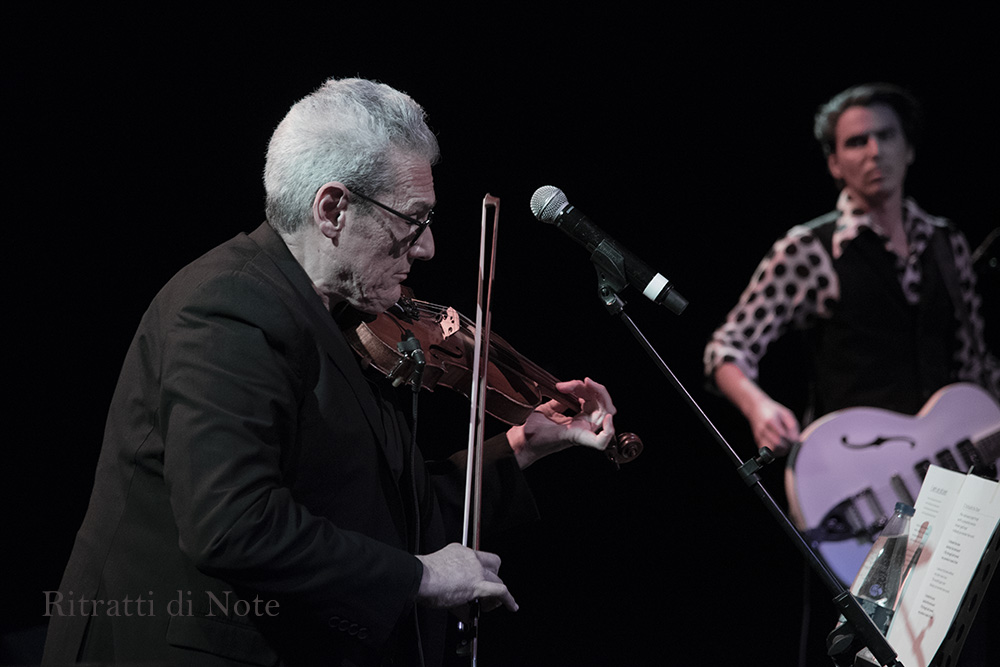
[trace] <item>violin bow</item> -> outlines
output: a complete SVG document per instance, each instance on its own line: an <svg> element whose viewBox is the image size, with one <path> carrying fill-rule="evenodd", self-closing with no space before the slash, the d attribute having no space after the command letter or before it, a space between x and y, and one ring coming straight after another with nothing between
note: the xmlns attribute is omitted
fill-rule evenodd
<svg viewBox="0 0 1000 667"><path fill-rule="evenodd" d="M483 199L482 210L477 302L475 329L472 386L470 400L470 423L466 477L463 537L463 545L478 551L480 545L480 520L481 516L483 451L487 374L491 325L491 302L499 223L499 199L487 193ZM459 652L470 657L471 665L477 665L479 607L478 600L471 604L469 624L460 624L460 635L464 635L459 648ZM486 252L487 240L491 235L492 239L488 262Z"/></svg>

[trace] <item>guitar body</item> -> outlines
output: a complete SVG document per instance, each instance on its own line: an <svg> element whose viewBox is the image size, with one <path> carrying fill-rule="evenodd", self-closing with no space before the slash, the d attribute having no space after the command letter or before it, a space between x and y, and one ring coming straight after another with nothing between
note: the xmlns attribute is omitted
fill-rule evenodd
<svg viewBox="0 0 1000 667"><path fill-rule="evenodd" d="M935 393L917 416L909 416L874 408L850 408L829 414L807 427L789 459L784 476L791 517L837 577L849 586L865 558L873 540L899 501L912 505L919 492L927 465L932 464L965 472L970 468L969 450L987 465L1000 458L1000 408L991 396L975 384L951 384Z"/></svg>

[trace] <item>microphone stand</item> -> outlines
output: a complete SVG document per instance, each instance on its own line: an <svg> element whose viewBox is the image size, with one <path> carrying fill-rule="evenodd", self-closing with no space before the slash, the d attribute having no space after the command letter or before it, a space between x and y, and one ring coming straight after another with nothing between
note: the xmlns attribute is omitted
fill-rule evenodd
<svg viewBox="0 0 1000 667"><path fill-rule="evenodd" d="M842 584L810 547L791 521L761 483L759 471L775 458L767 447L761 448L757 456L744 462L740 458L624 310L625 303L617 294L628 285L625 273L623 257L611 243L601 242L590 256L597 272L599 297L611 316L616 315L695 414L736 466L739 476L764 505L833 595L833 603L847 621L836 629L837 636L831 640L831 653L849 658L847 651L867 647L880 666L903 667L895 652L853 595Z"/></svg>

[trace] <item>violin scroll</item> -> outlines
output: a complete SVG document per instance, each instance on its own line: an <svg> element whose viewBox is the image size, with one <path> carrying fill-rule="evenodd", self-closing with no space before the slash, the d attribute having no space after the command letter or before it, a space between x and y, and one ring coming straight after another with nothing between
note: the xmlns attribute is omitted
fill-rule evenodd
<svg viewBox="0 0 1000 667"><path fill-rule="evenodd" d="M639 456L643 450L643 442L636 434L627 432L617 435L614 442L608 445L605 451L607 458L616 465L630 462Z"/></svg>

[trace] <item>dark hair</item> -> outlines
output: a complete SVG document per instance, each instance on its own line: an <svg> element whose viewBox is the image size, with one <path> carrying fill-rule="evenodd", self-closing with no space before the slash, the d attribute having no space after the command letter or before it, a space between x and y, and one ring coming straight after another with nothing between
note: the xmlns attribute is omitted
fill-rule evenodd
<svg viewBox="0 0 1000 667"><path fill-rule="evenodd" d="M836 126L840 116L847 108L854 106L871 106L877 104L885 104L891 107L898 116L906 139L910 146L916 146L922 127L922 112L916 99L906 90L896 85L885 83L868 83L849 88L835 96L819 108L814 120L814 134L821 146L825 156L831 155L836 149Z"/></svg>

